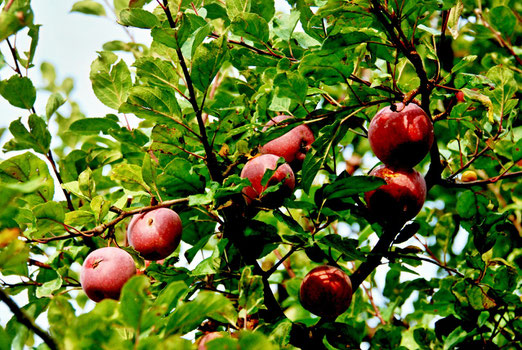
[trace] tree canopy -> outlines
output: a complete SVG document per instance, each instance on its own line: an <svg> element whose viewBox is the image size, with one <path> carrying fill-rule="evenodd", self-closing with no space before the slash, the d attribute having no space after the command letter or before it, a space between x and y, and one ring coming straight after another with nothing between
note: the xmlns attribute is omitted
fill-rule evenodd
<svg viewBox="0 0 522 350"><path fill-rule="evenodd" d="M522 123L519 116L522 81L522 2L514 0L287 0L285 12L275 0L83 0L72 3L71 12L111 18L115 25L150 32L151 44L107 39L89 68L92 89L100 103L114 111L104 116L86 116L71 95L75 82L56 78L60 67L34 64L42 23L35 23L30 0L0 0L0 93L3 102L18 108L18 115L10 116L0 164L0 299L12 313L0 317L0 349L193 349L206 334L221 333L203 346L207 349L450 349L454 348L519 349L522 343ZM426 156L413 166L426 184L426 202L414 218L401 216L407 205L390 206L385 194L374 198L380 210L373 210L369 195L389 181L368 174L378 163L368 139L370 121L384 106L400 113L399 104L419 106L426 114L434 136ZM118 300L90 301L81 287L80 269L89 253L108 245L130 253L139 272L125 283ZM181 247L162 261L147 261L130 245L126 233L132 216L167 207L178 213L182 223ZM349 277L353 294L348 309L332 317L312 315L299 293L302 280L313 269L324 264L338 268ZM260 198L246 198L245 190L255 182L242 173L246 163L268 152L261 147L299 126L306 126L314 136L311 144L298 144L304 159L287 165L281 157L276 164L291 167L292 175L269 170L257 180L264 191ZM44 111L35 109L36 94L49 95ZM41 75L45 84L38 87L29 76ZM18 295L27 295L28 304L20 305ZM273 120L280 115L292 116L277 124ZM17 43L20 37L27 38L27 47Z"/></svg>

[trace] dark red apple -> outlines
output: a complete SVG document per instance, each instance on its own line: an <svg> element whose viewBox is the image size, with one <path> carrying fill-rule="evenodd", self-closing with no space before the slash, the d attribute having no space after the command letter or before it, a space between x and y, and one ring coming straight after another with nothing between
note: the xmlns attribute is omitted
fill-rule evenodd
<svg viewBox="0 0 522 350"><path fill-rule="evenodd" d="M302 124L297 126L281 136L268 142L260 148L260 152L264 154L273 154L284 158L286 162L290 164L293 169L300 169L307 153L315 139L311 129L306 125ZM262 130L262 132L266 131L270 126L284 124L281 122L294 117L286 115L279 115L271 119Z"/></svg>
<svg viewBox="0 0 522 350"><path fill-rule="evenodd" d="M395 105L396 111L393 111L390 106L384 108L379 111L371 121L368 132L368 138L372 149L374 153L384 164L398 168L411 168L420 162L428 153L433 143L434 138L433 123L421 107L413 103L404 106L401 102Z"/></svg>
<svg viewBox="0 0 522 350"><path fill-rule="evenodd" d="M395 170L384 165L380 165L371 171L369 175L383 178L387 184L380 187L376 190L365 193L365 198L368 208L377 221L392 224L402 224L416 216L421 209L426 199L427 189L425 181L423 177L418 171L411 169Z"/></svg>
<svg viewBox="0 0 522 350"><path fill-rule="evenodd" d="M301 284L300 291L300 300L303 307L312 313L319 316L329 318L335 318L347 310L351 302L352 296L352 286L351 281L347 274L342 270L334 266L323 265L313 269L306 275Z"/></svg>
<svg viewBox="0 0 522 350"><path fill-rule="evenodd" d="M98 302L106 298L118 300L123 286L132 276L136 274L136 269L134 261L130 254L120 248L110 247L105 247L96 250L90 253L85 260L80 273L80 282L84 291L91 300Z"/></svg>
<svg viewBox="0 0 522 350"><path fill-rule="evenodd" d="M242 178L247 178L251 181L251 186L243 188L243 194L248 204L255 200L260 200L263 205L276 206L280 203L282 198L289 195L295 187L295 176L290 166L286 163L279 166L275 172L270 178L265 186L262 185L262 180L264 175L267 170L275 170L280 157L272 154L263 154L248 161L242 170L241 175ZM280 183L281 181L285 181L278 191L263 195L263 192L270 186Z"/></svg>
<svg viewBox="0 0 522 350"><path fill-rule="evenodd" d="M176 250L181 240L182 228L182 223L178 214L173 210L166 208L160 208L144 213L134 215L127 229L127 236L129 244L147 260L160 260L167 257Z"/></svg>

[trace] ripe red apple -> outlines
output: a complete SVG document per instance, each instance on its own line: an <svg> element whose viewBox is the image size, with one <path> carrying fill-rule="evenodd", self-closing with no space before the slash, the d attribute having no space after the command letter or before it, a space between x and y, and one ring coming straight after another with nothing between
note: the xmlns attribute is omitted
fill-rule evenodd
<svg viewBox="0 0 522 350"><path fill-rule="evenodd" d="M206 343L214 339L223 337L223 334L219 332L210 332L201 337L199 341L198 350L206 350L207 348Z"/></svg>
<svg viewBox="0 0 522 350"><path fill-rule="evenodd" d="M368 132L368 138L372 149L374 153L384 164L398 168L411 168L420 162L426 155L429 151L433 143L434 138L433 123L421 107L413 103L404 106L401 102L395 105L396 111L393 111L390 106L384 108L379 111L371 121Z"/></svg>
<svg viewBox="0 0 522 350"><path fill-rule="evenodd" d="M263 154L248 161L242 170L241 177L249 179L252 185L247 187L243 188L243 194L248 204L257 199L261 201L264 206L277 206L281 199L290 194L295 187L295 179L294 174L290 166L286 163L280 165L264 187L261 183L264 175L268 169L275 170L280 157L272 154ZM284 180L283 184L278 191L263 195L263 193L268 187L279 183Z"/></svg>
<svg viewBox="0 0 522 350"><path fill-rule="evenodd" d="M397 224L402 224L416 216L421 209L426 199L427 189L425 181L422 175L417 171L413 169L409 169L395 170L384 165L380 165L371 171L369 175L383 178L387 184L380 187L376 190L365 193L365 198L368 208L377 220L381 222Z"/></svg>
<svg viewBox="0 0 522 350"><path fill-rule="evenodd" d="M120 295L121 290L126 281L136 274L136 269L134 261L130 254L121 249L113 247L104 247L91 252L84 261L80 274L80 282L84 291L91 300L98 302L106 298L118 300Z"/></svg>
<svg viewBox="0 0 522 350"><path fill-rule="evenodd" d="M182 225L179 215L173 210L166 208L160 208L144 213L134 215L127 229L127 236L129 244L147 260L160 260L168 256L177 249L181 239Z"/></svg>
<svg viewBox="0 0 522 350"><path fill-rule="evenodd" d="M286 162L290 164L293 169L300 169L307 153L315 139L315 138L310 128L306 125L302 124L292 129L288 132L281 136L268 142L259 149L262 154L273 154L284 158ZM292 118L292 116L284 115L279 115L271 119L262 130L262 132L266 131L270 126L280 124L284 121Z"/></svg>
<svg viewBox="0 0 522 350"><path fill-rule="evenodd" d="M321 317L334 318L346 311L351 303L352 295L352 286L351 281L347 274L342 270L334 266L323 265L313 269L306 275L301 284L300 291L300 300L303 307L312 313Z"/></svg>
<svg viewBox="0 0 522 350"><path fill-rule="evenodd" d="M456 98L458 103L466 102L465 101L465 97L463 91L458 91L456 94Z"/></svg>

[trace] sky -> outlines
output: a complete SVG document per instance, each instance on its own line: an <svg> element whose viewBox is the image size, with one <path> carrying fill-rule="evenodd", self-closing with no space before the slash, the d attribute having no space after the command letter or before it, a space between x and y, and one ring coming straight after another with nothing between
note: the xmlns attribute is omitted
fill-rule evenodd
<svg viewBox="0 0 522 350"><path fill-rule="evenodd" d="M32 5L35 15L34 19L35 23L41 24L40 37L34 62L36 67L29 70L28 75L33 81L37 88L42 86L43 82L38 69L42 62L51 62L55 67L58 81L62 81L66 77L72 77L75 82L75 88L71 97L79 104L82 111L87 117L101 117L108 113L115 112L98 101L93 92L89 78L90 63L97 57L96 52L102 50L102 46L105 42L113 40L129 41L129 36L123 28L115 23L115 15L107 10L108 16L104 18L76 13L69 13L75 1L71 0L33 0ZM10 122L21 117L25 121L31 112L11 106L0 96L0 127L8 127ZM49 94L39 90L35 107L37 114L41 115L45 114L45 107ZM150 43L151 38L148 30L129 28L137 42ZM29 43L26 39L26 32L21 32L16 39L16 44L20 51L26 51ZM419 270L424 276L434 276L435 272L434 266L423 264ZM10 317L5 305L0 304L0 324L4 325ZM0 46L0 50L8 64L12 64L13 60L9 53L6 43L2 42ZM382 289L387 266L381 266L379 270L377 281L378 287ZM7 66L0 70L0 78L4 79L15 73ZM286 2L276 1L276 7L280 10L289 10ZM9 134L4 134L0 141L1 146L9 139ZM384 301L378 294L374 293L377 303L382 305ZM23 296L17 296L16 301L22 306L25 302ZM5 155L0 151L0 159L4 159L12 154ZM45 327L45 320L37 320ZM122 56L130 63L129 57ZM62 191L55 191L60 196ZM408 241L405 245L413 243ZM377 241L374 236L373 242Z"/></svg>

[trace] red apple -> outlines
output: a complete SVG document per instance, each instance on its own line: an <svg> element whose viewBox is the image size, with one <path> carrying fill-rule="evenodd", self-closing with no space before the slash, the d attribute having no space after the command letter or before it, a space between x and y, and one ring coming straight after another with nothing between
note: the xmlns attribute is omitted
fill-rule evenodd
<svg viewBox="0 0 522 350"><path fill-rule="evenodd" d="M423 177L418 171L411 169L395 170L384 165L380 165L371 171L369 175L383 178L387 184L380 187L376 190L365 193L365 199L369 210L378 221L387 223L402 224L416 216L421 209L426 199L427 189L425 181Z"/></svg>
<svg viewBox="0 0 522 350"><path fill-rule="evenodd" d="M300 300L303 307L312 313L321 317L334 318L346 311L351 303L352 295L352 286L351 281L347 274L342 270L334 266L323 265L313 269L306 275L301 284L300 291Z"/></svg>
<svg viewBox="0 0 522 350"><path fill-rule="evenodd" d="M272 154L264 154L249 160L245 165L241 173L241 178L247 178L251 181L251 186L243 188L243 194L248 204L255 200L260 200L264 205L275 206L282 201L281 199L290 194L295 187L295 179L294 174L290 166L286 163L280 165L264 187L261 183L264 175L267 170L275 170L280 157ZM263 195L263 193L268 187L279 183L284 180L283 184L278 191Z"/></svg>
<svg viewBox="0 0 522 350"><path fill-rule="evenodd" d="M466 102L465 101L465 97L463 91L458 91L456 94L456 98L458 103Z"/></svg>
<svg viewBox="0 0 522 350"><path fill-rule="evenodd" d="M404 106L401 102L395 105L396 111L392 111L390 106L384 108L379 111L371 121L368 132L368 138L372 149L374 153L384 164L398 168L411 168L420 162L428 153L433 143L434 138L433 123L421 107L413 103Z"/></svg>
<svg viewBox="0 0 522 350"><path fill-rule="evenodd" d="M173 210L166 208L160 208L144 213L134 215L127 229L127 236L129 244L147 260L160 260L167 257L176 250L181 240L182 228L181 220L178 214Z"/></svg>
<svg viewBox="0 0 522 350"><path fill-rule="evenodd" d="M307 153L315 139L311 130L308 126L303 124L298 126L281 136L268 142L260 148L260 152L264 154L273 154L284 158L286 162L290 164L295 169L300 169ZM282 121L293 118L292 116L284 115L279 115L271 119L262 130L262 132L266 131L270 126L283 124Z"/></svg>
<svg viewBox="0 0 522 350"><path fill-rule="evenodd" d="M106 298L118 300L120 295L121 290L126 281L136 274L136 269L134 261L130 254L121 249L113 247L104 247L91 252L84 261L80 274L80 282L84 291L91 300L98 302Z"/></svg>
<svg viewBox="0 0 522 350"><path fill-rule="evenodd" d="M201 337L199 341L198 350L206 350L207 348L206 343L214 339L223 337L223 334L219 332L210 332Z"/></svg>

